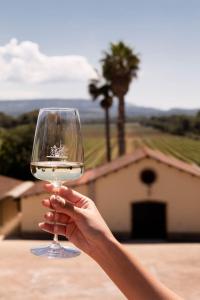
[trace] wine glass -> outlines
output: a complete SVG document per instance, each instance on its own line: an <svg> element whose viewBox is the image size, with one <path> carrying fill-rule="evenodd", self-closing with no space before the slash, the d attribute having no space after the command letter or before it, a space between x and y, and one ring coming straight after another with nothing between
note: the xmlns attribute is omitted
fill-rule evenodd
<svg viewBox="0 0 200 300"><path fill-rule="evenodd" d="M67 108L42 108L39 112L35 133L31 162L31 171L34 177L51 183L56 187L60 187L65 182L78 179L83 173L83 149L79 114L77 109ZM55 233L53 241L49 246L41 247L35 247L31 249L32 253L38 256L46 256L50 258L67 258L76 256L80 254L80 250L70 247L62 247L58 241L58 237Z"/></svg>

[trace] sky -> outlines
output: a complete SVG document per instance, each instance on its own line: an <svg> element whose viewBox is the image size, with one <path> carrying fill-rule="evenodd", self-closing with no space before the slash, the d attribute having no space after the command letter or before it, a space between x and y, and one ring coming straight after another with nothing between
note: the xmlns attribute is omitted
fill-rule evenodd
<svg viewBox="0 0 200 300"><path fill-rule="evenodd" d="M112 0L75 0L71 1L65 0L20 0L16 1L6 0L0 0L0 100L43 98L81 98L90 99L87 89L89 80L96 77L95 68L101 74L101 67L100 60L103 56L104 51L108 50L111 42L115 43L122 40L138 54L141 60L140 68L137 79L133 81L126 97L127 101L136 105L166 109L174 107L191 108L200 108L200 0L185 1L181 0L126 0L122 1Z"/></svg>

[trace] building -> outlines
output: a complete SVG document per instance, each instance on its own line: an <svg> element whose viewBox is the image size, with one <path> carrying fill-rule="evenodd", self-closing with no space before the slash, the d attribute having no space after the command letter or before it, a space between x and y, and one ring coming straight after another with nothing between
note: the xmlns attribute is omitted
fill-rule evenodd
<svg viewBox="0 0 200 300"><path fill-rule="evenodd" d="M8 235L18 227L21 221L20 202L20 197L22 193L23 193L33 185L33 183L31 182L25 182L5 176L0 176L0 234L1 238L3 238Z"/></svg>
<svg viewBox="0 0 200 300"><path fill-rule="evenodd" d="M200 168L195 165L189 164L162 153L158 151L147 148L137 150L132 154L121 157L113 161L95 169L86 171L80 180L70 185L78 191L92 198L95 202L101 213L111 229L114 233L134 238L149 239L154 238L158 239L169 238L173 239L180 238L200 238L200 220L199 216L200 208ZM44 210L40 203L41 199L49 196L44 193L43 187L43 183L38 182L23 194L21 200L22 214L22 233L29 234L39 231L37 224L43 217Z"/></svg>

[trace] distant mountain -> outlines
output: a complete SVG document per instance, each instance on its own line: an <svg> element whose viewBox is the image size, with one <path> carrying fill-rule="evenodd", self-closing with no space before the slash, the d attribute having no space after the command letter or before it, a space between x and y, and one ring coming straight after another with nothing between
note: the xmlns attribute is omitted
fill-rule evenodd
<svg viewBox="0 0 200 300"><path fill-rule="evenodd" d="M168 110L164 110L148 107L137 106L128 104L126 109L127 111L127 115L136 116L145 116L149 117L154 116L160 116L179 115L185 115L192 116L196 114L200 109L191 109L173 108Z"/></svg>
<svg viewBox="0 0 200 300"><path fill-rule="evenodd" d="M80 99L34 99L32 100L10 100L0 101L0 112L3 112L8 115L17 116L21 114L45 107L67 107L72 108L74 107L78 109L82 120L92 120L101 119L104 117L104 113L97 100L94 102L90 100ZM127 117L146 116L146 117L164 115L178 114L182 114L193 115L197 113L198 109L189 109L191 110L183 109L179 109L161 110L152 108L142 107L129 104L131 103L126 103L126 111ZM117 115L117 103L115 103L111 110L111 116L114 117Z"/></svg>
<svg viewBox="0 0 200 300"><path fill-rule="evenodd" d="M35 110L46 107L63 107L76 108L80 111L81 118L86 119L104 118L103 117L104 115L102 110L99 105L98 101L96 102L89 101L82 99L35 99L31 100L14 100L0 101L0 111L13 116L17 116L23 113L29 112Z"/></svg>

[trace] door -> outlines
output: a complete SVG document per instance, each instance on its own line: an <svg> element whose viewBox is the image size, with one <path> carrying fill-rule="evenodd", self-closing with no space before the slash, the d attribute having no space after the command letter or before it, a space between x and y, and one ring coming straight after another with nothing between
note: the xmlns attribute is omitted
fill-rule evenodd
<svg viewBox="0 0 200 300"><path fill-rule="evenodd" d="M132 237L139 239L161 239L166 238L166 204L161 202L153 201L142 201L144 202L140 202L134 203L132 205Z"/></svg>

